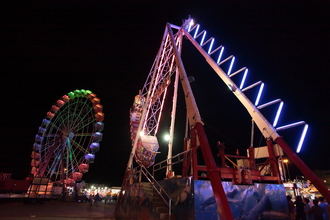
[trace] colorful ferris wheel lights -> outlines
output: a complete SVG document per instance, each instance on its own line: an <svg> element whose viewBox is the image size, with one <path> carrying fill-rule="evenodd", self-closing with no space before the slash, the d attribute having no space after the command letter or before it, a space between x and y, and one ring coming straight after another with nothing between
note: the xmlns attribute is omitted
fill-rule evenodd
<svg viewBox="0 0 330 220"><path fill-rule="evenodd" d="M70 185L82 178L82 173L87 172L89 167L88 163L92 163L95 157L94 153L100 149L100 142L103 136L102 131L104 126L102 121L104 120L103 107L100 103L100 99L89 90L82 89L80 90L76 89L59 98L47 113L41 124L35 137L35 142L33 145L33 155L31 163L32 168L31 173L36 177L48 178L52 182L58 182Z"/></svg>

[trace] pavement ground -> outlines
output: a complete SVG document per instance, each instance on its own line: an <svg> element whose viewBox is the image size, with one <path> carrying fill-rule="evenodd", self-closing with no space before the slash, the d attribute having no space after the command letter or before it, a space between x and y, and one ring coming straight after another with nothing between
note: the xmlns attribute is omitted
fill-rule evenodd
<svg viewBox="0 0 330 220"><path fill-rule="evenodd" d="M92 219L103 220L115 220L114 216L114 212L115 204L105 204L101 202L91 207L89 203L81 203L75 202L63 201L49 200L51 201L35 202L11 201L0 201L0 219L3 220L69 220L88 220Z"/></svg>

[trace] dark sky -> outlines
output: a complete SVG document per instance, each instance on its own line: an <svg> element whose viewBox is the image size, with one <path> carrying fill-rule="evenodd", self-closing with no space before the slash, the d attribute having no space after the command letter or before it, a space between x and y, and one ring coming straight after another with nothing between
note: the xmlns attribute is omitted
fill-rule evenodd
<svg viewBox="0 0 330 220"><path fill-rule="evenodd" d="M283 124L303 120L309 123L310 129L301 156L313 169L330 169L328 136L330 132L330 112L328 79L330 71L330 4L325 1L317 1L307 4L296 1L277 1L273 4L256 1L241 3L237 1L224 1L189 3L161 2L123 1L117 4L110 1L92 1L88 3L79 1L43 1L24 5L17 3L5 9L4 17L1 21L0 38L2 113L0 120L1 143L0 170L13 172L16 177L26 176L29 170L30 155L34 138L41 121L54 102L63 95L75 89L90 89L99 96L104 107L105 117L104 139L101 144L101 151L97 153L95 162L86 177L88 181L120 185L131 147L129 139L129 112L134 96L143 85L159 47L166 22L181 25L182 21L190 15L196 20L229 51L238 58L239 66L247 66L254 78L266 82L265 93L274 98L282 98L285 102ZM249 145L249 117L243 108L210 69L200 55L185 40L183 58L189 75L193 75L195 79L192 85L208 131L214 139L220 139L230 146L240 147ZM296 135L290 133L288 139L297 141Z"/></svg>

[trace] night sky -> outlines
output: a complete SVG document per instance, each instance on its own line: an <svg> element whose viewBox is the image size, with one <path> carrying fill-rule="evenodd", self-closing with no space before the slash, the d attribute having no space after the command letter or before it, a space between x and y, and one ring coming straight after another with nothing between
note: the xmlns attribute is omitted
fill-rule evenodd
<svg viewBox="0 0 330 220"><path fill-rule="evenodd" d="M311 126L300 156L312 169L330 169L328 136L330 132L329 76L330 72L330 4L323 1L315 1L309 4L304 4L299 1L277 1L273 4L256 1L247 1L243 4L236 1L225 1L190 3L178 3L167 1L134 2L124 1L120 4L110 3L112 1L93 1L89 3L78 1L44 1L24 5L20 4L5 8L5 17L1 20L0 39L2 113L0 117L1 146L0 163L0 171L12 172L15 178L24 178L30 170L30 155L35 135L46 113L58 98L75 89L89 89L96 93L104 106L105 118L104 137L95 161L86 177L86 181L120 186L131 147L129 135L129 110L134 97L143 86L159 47L166 22L181 25L183 20L190 15L225 47L227 52L236 56L239 64L236 68L247 66L251 75L247 85L262 79L265 83L265 96L261 103L280 97L285 103L283 117L278 124L283 125L293 122L304 120ZM204 60L188 42L184 41L183 59L188 73L196 79L191 84L213 147L217 139L223 141L227 146L242 149L249 145L250 135L250 118L242 106L211 70ZM176 138L175 152L179 152L183 144ZM296 133L288 133L288 140L297 141ZM165 146L161 147L161 157L166 156ZM165 116L162 128L169 125ZM256 137L255 144L262 143Z"/></svg>

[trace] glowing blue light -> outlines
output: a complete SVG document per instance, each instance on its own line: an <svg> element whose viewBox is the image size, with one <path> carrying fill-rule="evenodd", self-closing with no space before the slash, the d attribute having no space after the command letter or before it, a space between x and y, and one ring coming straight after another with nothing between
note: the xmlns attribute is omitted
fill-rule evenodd
<svg viewBox="0 0 330 220"><path fill-rule="evenodd" d="M219 64L221 60L223 54L224 48L225 47L222 47L219 54L217 61L217 64Z"/></svg>
<svg viewBox="0 0 330 220"><path fill-rule="evenodd" d="M259 103L262 92L264 87L264 83L262 83L259 89L259 91L255 102L255 106L257 106Z"/></svg>
<svg viewBox="0 0 330 220"><path fill-rule="evenodd" d="M246 69L243 76L242 80L240 84L240 87L238 88L242 89L244 85L248 71L248 69Z"/></svg>
<svg viewBox="0 0 330 220"><path fill-rule="evenodd" d="M298 145L297 148L296 152L299 153L301 151L302 145L306 135L308 129L308 125L307 123L304 127L300 140Z"/></svg>
<svg viewBox="0 0 330 220"><path fill-rule="evenodd" d="M201 42L200 41L200 45L202 45L204 41L206 35L206 31L204 31Z"/></svg>
<svg viewBox="0 0 330 220"><path fill-rule="evenodd" d="M214 38L212 38L208 51L208 53L209 55L211 51L213 46L214 40Z"/></svg>
<svg viewBox="0 0 330 220"><path fill-rule="evenodd" d="M231 60L231 61L227 74L228 75L231 73L234 61L235 61L235 57L233 56Z"/></svg>
<svg viewBox="0 0 330 220"><path fill-rule="evenodd" d="M273 127L277 127L276 126L278 122L279 117L281 113L284 102L282 102L284 101L280 102L280 104L277 110L275 118L273 123Z"/></svg>
<svg viewBox="0 0 330 220"><path fill-rule="evenodd" d="M199 30L199 27L201 26L197 25L193 38L194 37L195 39Z"/></svg>
<svg viewBox="0 0 330 220"><path fill-rule="evenodd" d="M194 23L193 19L191 19L191 21L189 23L188 32L190 32L191 28L192 27Z"/></svg>

